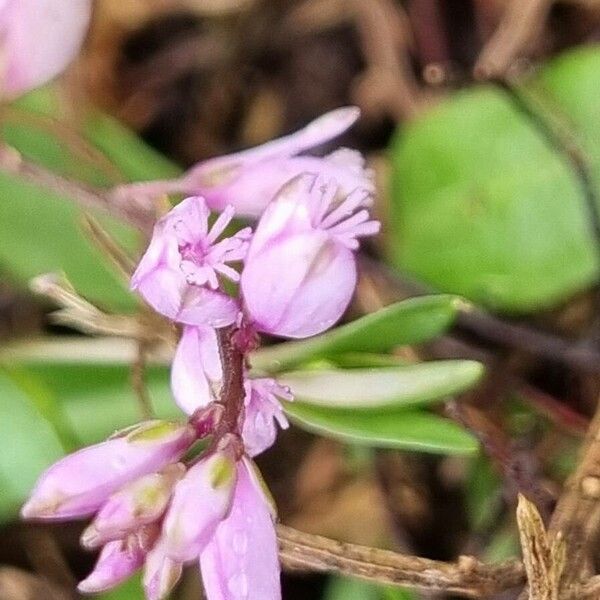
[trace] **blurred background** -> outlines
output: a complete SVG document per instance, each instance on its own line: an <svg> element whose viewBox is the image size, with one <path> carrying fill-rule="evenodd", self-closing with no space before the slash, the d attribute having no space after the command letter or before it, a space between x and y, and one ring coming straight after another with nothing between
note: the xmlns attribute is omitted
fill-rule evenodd
<svg viewBox="0 0 600 600"><path fill-rule="evenodd" d="M448 561L468 552L490 562L519 554L514 512L517 491L525 491L547 517L570 470L600 390L600 321L598 279L600 248L600 45L600 1L589 0L98 0L84 53L59 82L4 109L0 124L2 137L29 158L65 175L102 187L128 180L171 176L201 160L263 142L296 129L328 110L353 103L362 109L361 121L341 141L364 152L378 182L375 212L383 222L384 232L361 256L361 279L349 319L425 291L456 293L474 304L460 313L453 329L433 342L396 351L404 359L472 358L488 366L486 379L460 400L439 409L473 433L482 445L479 454L469 458L356 448L290 428L260 462L277 501L282 521L303 531ZM58 425L62 447L96 441L137 414L128 370L110 365L49 368L43 360L24 369L11 359L7 379L0 378L0 531L0 600L76 599L73 583L90 569L95 558L77 546L83 525L42 526L18 523L14 511L39 472L38 452L47 461L62 453L44 425L64 413L75 427ZM0 184L0 345L13 350L24 340L65 334L45 317L53 307L27 291L27 280L41 272L64 270L79 292L105 309L128 310L133 302L107 269L96 265L98 249L83 242L82 227L67 204L2 174ZM400 591L339 578L298 573L284 575L284 600L440 600L444 597ZM158 402L168 403L168 385L162 367L149 369L147 385ZM172 598L184 600L202 597L197 574L191 568ZM141 599L137 580L101 599ZM109 227L126 247L139 251L139 242L113 222ZM17 413L15 399L27 396L26 410ZM518 598L518 590L495 599Z"/></svg>

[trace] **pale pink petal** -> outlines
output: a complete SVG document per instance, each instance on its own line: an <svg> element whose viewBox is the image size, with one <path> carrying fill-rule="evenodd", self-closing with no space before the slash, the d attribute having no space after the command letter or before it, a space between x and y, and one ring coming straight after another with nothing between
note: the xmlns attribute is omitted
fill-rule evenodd
<svg viewBox="0 0 600 600"><path fill-rule="evenodd" d="M144 299L151 307L159 313L173 320L177 320L181 311L184 295L189 287L184 274L181 270L177 270L166 267L159 266L146 276L142 277L136 276L136 280L132 280L132 286Z"/></svg>
<svg viewBox="0 0 600 600"><path fill-rule="evenodd" d="M245 263L251 262L254 256L261 253L268 244L291 235L310 232L314 229L312 222L310 208L307 200L315 183L316 176L309 173L302 173L285 183L278 191L272 202L267 207L258 224L249 247Z"/></svg>
<svg viewBox="0 0 600 600"><path fill-rule="evenodd" d="M91 525L82 533L81 542L86 548L94 548L113 540L121 539L144 526L157 521L163 514L170 499L174 485L185 473L185 467L180 463L175 463L167 467L160 472L144 476L127 485L111 496L101 508Z"/></svg>
<svg viewBox="0 0 600 600"><path fill-rule="evenodd" d="M194 433L191 427L160 421L149 421L131 429L126 434L83 449L62 459L49 468L39 479L28 501L20 512L24 518L51 520L83 517L95 513L109 497L130 481L163 468L167 465L178 460L193 441Z"/></svg>
<svg viewBox="0 0 600 600"><path fill-rule="evenodd" d="M235 461L226 453L216 452L212 455L203 459L191 468L183 479L176 485L171 503L163 524L163 534L162 538L166 555L176 561L183 562L195 559L210 540L219 523L227 514L230 508L236 481Z"/></svg>
<svg viewBox="0 0 600 600"><path fill-rule="evenodd" d="M222 292L198 286L187 286L182 300L182 304L174 319L179 322L189 325L206 325L216 328L225 327L235 322L239 313L239 306L233 298Z"/></svg>
<svg viewBox="0 0 600 600"><path fill-rule="evenodd" d="M212 172L222 174L225 167L232 165L249 164L277 158L292 156L321 145L342 134L354 124L360 115L360 109L350 106L336 109L322 115L297 132L266 143L260 146L252 148L236 153L206 161L198 166L190 173L205 179L210 183Z"/></svg>
<svg viewBox="0 0 600 600"><path fill-rule="evenodd" d="M6 98L13 98L31 89L42 85L63 71L79 51L85 36L89 24L92 7L92 0L5 0L0 7L0 96Z"/></svg>
<svg viewBox="0 0 600 600"><path fill-rule="evenodd" d="M293 397L289 389L278 384L275 380L268 378L246 380L245 387L245 406L242 430L242 435L245 449L248 456L253 457L261 453L273 445L277 435L276 422L283 430L289 426L279 399L292 401Z"/></svg>
<svg viewBox="0 0 600 600"><path fill-rule="evenodd" d="M366 169L359 153L347 149L333 153L324 158L307 156L301 154L336 137L352 126L359 116L359 110L355 107L345 107L326 113L301 130L290 135L244 151L208 160L195 166L182 177L169 181L145 182L117 188L114 193L121 199L128 197L149 198L168 193L202 194L212 210L224 210L226 206L233 205L240 216L259 217L279 189L289 180L304 172L335 178L344 194L348 194L359 186L374 192L372 174Z"/></svg>
<svg viewBox="0 0 600 600"><path fill-rule="evenodd" d="M182 563L173 560L166 555L163 541L161 539L149 553L147 557L144 571L143 582L146 600L164 600L173 589L180 578L182 573Z"/></svg>
<svg viewBox="0 0 600 600"><path fill-rule="evenodd" d="M293 235L271 242L260 252L248 259L242 275L241 286L247 313L260 331L283 337L302 338L317 334L327 329L340 319L350 302L356 283L356 271L355 258L349 249L333 240L323 231L315 230L309 233ZM281 257L293 257L293 260L286 260Z"/></svg>
<svg viewBox="0 0 600 600"><path fill-rule="evenodd" d="M130 577L143 565L146 553L139 545L134 535L129 539L113 541L105 545L100 554L94 569L85 580L81 581L78 586L79 591L83 593L96 593L108 590L118 585Z"/></svg>
<svg viewBox="0 0 600 600"><path fill-rule="evenodd" d="M192 326L185 326L173 360L171 375L171 385L174 397L179 407L189 415L199 408L204 407L218 397L222 378L222 370L216 334L213 328L205 326L196 327Z"/></svg>
<svg viewBox="0 0 600 600"><path fill-rule="evenodd" d="M201 554L200 564L204 586L208 600L281 600L280 571L277 541L271 508L267 499L255 483L253 475L249 472L247 463L241 462L238 468L238 479L230 514L218 527L212 540Z"/></svg>

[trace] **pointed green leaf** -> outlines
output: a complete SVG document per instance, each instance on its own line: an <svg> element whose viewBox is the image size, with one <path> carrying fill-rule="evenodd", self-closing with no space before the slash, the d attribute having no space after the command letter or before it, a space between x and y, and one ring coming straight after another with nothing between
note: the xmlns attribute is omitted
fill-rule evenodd
<svg viewBox="0 0 600 600"><path fill-rule="evenodd" d="M309 370L283 374L277 378L279 382L290 387L295 397L309 404L330 407L368 409L418 405L432 402L467 389L477 382L483 373L483 367L479 362L464 360L448 360L393 367L343 370Z"/></svg>
<svg viewBox="0 0 600 600"><path fill-rule="evenodd" d="M285 403L285 411L294 423L308 431L350 443L376 447L389 448L447 454L471 454L479 448L477 442L471 435L454 423L430 413L406 410L362 410L336 409L314 406L299 402Z"/></svg>
<svg viewBox="0 0 600 600"><path fill-rule="evenodd" d="M414 298L396 303L318 336L307 340L288 342L257 351L251 356L251 363L255 368L272 372L288 369L301 363L318 359L329 358L348 352L383 353L399 346L422 343L443 333L451 324L462 301L455 296L445 295L435 295Z"/></svg>

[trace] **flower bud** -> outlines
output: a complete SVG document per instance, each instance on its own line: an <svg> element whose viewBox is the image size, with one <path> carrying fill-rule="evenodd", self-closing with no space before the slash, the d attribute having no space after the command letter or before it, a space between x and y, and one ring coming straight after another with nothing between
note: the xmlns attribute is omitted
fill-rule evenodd
<svg viewBox="0 0 600 600"><path fill-rule="evenodd" d="M129 535L125 539L112 541L106 544L101 551L95 567L85 580L81 581L78 586L79 591L86 593L98 593L109 589L118 585L135 573L143 564L149 548L146 545L148 531L143 531L139 533ZM154 540L157 532L153 531Z"/></svg>
<svg viewBox="0 0 600 600"><path fill-rule="evenodd" d="M88 27L92 8L92 0L11 0L4 0L0 5L0 98L13 98L33 88L40 86L61 72L75 56L79 50Z"/></svg>
<svg viewBox="0 0 600 600"><path fill-rule="evenodd" d="M336 185L319 180L308 173L296 178L284 186L262 216L250 246L241 279L241 287L246 311L256 328L269 334L291 338L303 338L317 334L329 328L340 318L350 302L356 283L356 266L353 251L358 248L357 237L375 234L379 229L379 223L369 220L368 212L363 207L368 200L368 193L359 190L335 206L338 189Z"/></svg>
<svg viewBox="0 0 600 600"><path fill-rule="evenodd" d="M162 600L171 592L180 578L182 573L182 563L173 560L165 554L164 544L160 540L147 556L144 572L143 583L145 594L147 600Z"/></svg>
<svg viewBox="0 0 600 600"><path fill-rule="evenodd" d="M194 194L202 195L211 209L219 211L232 204L240 216L259 217L282 185L302 173L308 172L336 180L345 195L350 194L354 189L362 188L374 193L372 173L366 168L361 153L342 147L326 157L305 155L307 151L322 145L343 133L354 124L361 113L357 107L343 107L324 114L297 132L248 150L207 160L193 167L181 177L173 180L136 183L118 188L116 195L121 200L128 198L147 199L171 193Z"/></svg>
<svg viewBox="0 0 600 600"><path fill-rule="evenodd" d="M163 421L148 421L131 428L104 442L83 449L62 459L49 468L39 479L28 502L23 507L21 513L24 518L30 518L50 520L84 517L94 513L116 492L126 484L142 476L159 470L180 458L194 440L194 430L189 426Z"/></svg>
<svg viewBox="0 0 600 600"><path fill-rule="evenodd" d="M160 472L144 476L127 485L110 497L97 514L93 522L84 532L81 539L83 545L89 548L95 548L111 540L120 539L124 537L129 533L157 520L162 516L169 502L174 485L185 473L185 467L180 462L168 466Z"/></svg>
<svg viewBox="0 0 600 600"><path fill-rule="evenodd" d="M207 597L213 600L281 600L280 571L277 540L274 523L274 518L269 499L262 490L253 466L249 461L244 460L238 463L236 488L229 516L220 523L213 537L200 556L201 573Z"/></svg>
<svg viewBox="0 0 600 600"><path fill-rule="evenodd" d="M228 514L236 481L236 468L234 459L226 448L203 459L191 468L183 479L179 481L175 487L171 503L163 524L163 538L166 555L179 563L195 559L209 541L219 523Z"/></svg>

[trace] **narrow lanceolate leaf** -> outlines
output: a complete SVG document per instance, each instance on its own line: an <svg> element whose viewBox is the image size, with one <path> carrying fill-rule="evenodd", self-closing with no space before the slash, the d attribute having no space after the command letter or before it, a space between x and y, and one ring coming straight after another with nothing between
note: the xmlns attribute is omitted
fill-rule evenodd
<svg viewBox="0 0 600 600"><path fill-rule="evenodd" d="M460 306L465 303L457 297L449 295L437 295L414 298L393 304L319 336L308 340L289 342L254 352L251 358L251 363L255 368L272 372L281 371L311 360L323 359L350 352L381 353L386 352L397 346L416 344L432 339L444 332L452 323Z"/></svg>
<svg viewBox="0 0 600 600"><path fill-rule="evenodd" d="M303 371L288 373L277 378L279 382L290 387L296 398L308 404L336 408L372 409L405 407L429 403L460 392L470 387L478 381L483 372L483 366L479 362L464 360L448 360L393 367Z"/></svg>
<svg viewBox="0 0 600 600"><path fill-rule="evenodd" d="M477 441L467 432L451 421L426 412L406 410L374 410L362 411L312 406L301 402L285 403L285 411L293 422L308 431L350 443L374 447L389 448L447 454L469 454L475 452L478 446Z"/></svg>

